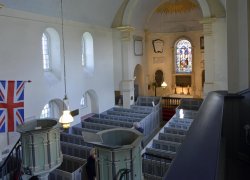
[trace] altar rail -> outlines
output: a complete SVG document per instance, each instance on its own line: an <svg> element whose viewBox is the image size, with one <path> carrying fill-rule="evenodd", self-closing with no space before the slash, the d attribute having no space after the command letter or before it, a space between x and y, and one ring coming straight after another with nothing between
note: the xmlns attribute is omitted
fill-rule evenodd
<svg viewBox="0 0 250 180"><path fill-rule="evenodd" d="M178 106L180 105L181 99L182 98L167 97L162 97L162 101L161 104L162 102L162 107L165 108L174 109Z"/></svg>

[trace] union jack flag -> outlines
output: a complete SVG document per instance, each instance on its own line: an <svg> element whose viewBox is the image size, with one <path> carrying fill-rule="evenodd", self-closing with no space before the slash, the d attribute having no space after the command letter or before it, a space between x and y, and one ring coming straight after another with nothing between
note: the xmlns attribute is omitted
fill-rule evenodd
<svg viewBox="0 0 250 180"><path fill-rule="evenodd" d="M24 123L24 86L26 81L10 81L0 80L0 132L6 132L6 130L9 132L16 131L16 127L19 125Z"/></svg>

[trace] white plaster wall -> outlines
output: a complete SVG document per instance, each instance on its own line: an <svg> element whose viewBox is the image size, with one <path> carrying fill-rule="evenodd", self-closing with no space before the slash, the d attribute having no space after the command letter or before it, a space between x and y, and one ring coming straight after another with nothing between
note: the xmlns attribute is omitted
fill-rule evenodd
<svg viewBox="0 0 250 180"><path fill-rule="evenodd" d="M12 10L5 8L0 11L0 22L1 26L0 39L0 77L4 80L31 80L33 83L26 84L25 93L25 117L39 117L44 105L52 99L57 98L62 99L64 95L63 76L63 70L60 79L52 84L49 84L44 77L42 67L41 42L41 36L44 30L48 27L52 27L56 29L61 37L61 29L60 20L44 16ZM99 110L102 112L114 106L114 102L113 53L112 30L104 28L92 26L75 22L70 22L66 21L64 26L66 63L67 85L67 92L71 110L79 108L81 97L86 90L93 89L97 93L99 101ZM94 43L94 56L95 66L94 75L90 76L84 73L81 64L81 43L82 35L86 30L92 34ZM74 124L80 121L78 116L76 116Z"/></svg>
<svg viewBox="0 0 250 180"><path fill-rule="evenodd" d="M225 18L221 18L221 19L218 18L213 24L213 42L212 42L214 53L214 79L214 90L228 90L228 75L227 77L228 72L227 68L228 64L227 59L227 43L226 36L227 38L226 20ZM231 72L229 73L233 73L235 72ZM209 59L208 62L209 64Z"/></svg>
<svg viewBox="0 0 250 180"><path fill-rule="evenodd" d="M188 38L191 42L193 47L193 79L192 81L194 88L193 94L199 96L201 95L202 87L202 76L201 76L203 68L201 61L202 59L202 55L203 51L200 50L200 38L202 35L202 31L193 31L189 32L167 33L156 34L158 33L149 33L147 39L148 39L147 44L147 49L148 55L147 59L148 65L148 72L147 72L149 80L148 82L150 86L154 80L155 71L159 69L163 71L165 80L168 85L166 89L157 88L157 95L160 96L168 94L173 94L174 92L173 78L174 78L173 74L175 74L174 67L175 66L174 61L174 43L180 38L184 37ZM163 53L154 53L152 42L155 39L163 39L164 43ZM161 63L153 63L153 58L164 58L164 61ZM154 90L151 85L149 92L150 95L154 95Z"/></svg>

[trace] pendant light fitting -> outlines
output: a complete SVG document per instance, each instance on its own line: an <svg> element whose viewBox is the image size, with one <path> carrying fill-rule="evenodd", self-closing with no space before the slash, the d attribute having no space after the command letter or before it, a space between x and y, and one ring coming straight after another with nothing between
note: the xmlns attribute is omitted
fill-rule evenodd
<svg viewBox="0 0 250 180"><path fill-rule="evenodd" d="M63 128L67 129L68 128L70 127L70 123L74 120L71 114L70 115L69 104L67 95L66 74L66 70L65 55L65 51L64 34L64 27L63 10L63 0L60 0L61 14L61 21L62 35L62 42L63 58L63 62L64 72L63 70L64 76L64 90L63 107L63 113L59 120L59 123L61 123ZM66 109L65 107L66 105Z"/></svg>

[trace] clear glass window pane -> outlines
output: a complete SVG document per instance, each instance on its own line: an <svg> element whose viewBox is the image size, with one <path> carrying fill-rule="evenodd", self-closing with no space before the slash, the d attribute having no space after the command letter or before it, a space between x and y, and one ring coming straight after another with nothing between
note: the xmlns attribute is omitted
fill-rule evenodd
<svg viewBox="0 0 250 180"><path fill-rule="evenodd" d="M84 38L82 38L82 66L85 66L86 62L86 47Z"/></svg>
<svg viewBox="0 0 250 180"><path fill-rule="evenodd" d="M50 117L50 114L51 110L49 104L46 104L43 109L41 113L40 118L46 118Z"/></svg>
<svg viewBox="0 0 250 180"><path fill-rule="evenodd" d="M44 32L42 38L42 47L43 63L43 69L46 70L50 70L51 66L50 68L50 56L49 52L50 54L49 47L50 49L49 45L49 41L48 34L47 36Z"/></svg>

